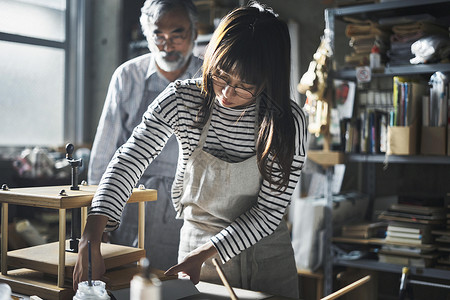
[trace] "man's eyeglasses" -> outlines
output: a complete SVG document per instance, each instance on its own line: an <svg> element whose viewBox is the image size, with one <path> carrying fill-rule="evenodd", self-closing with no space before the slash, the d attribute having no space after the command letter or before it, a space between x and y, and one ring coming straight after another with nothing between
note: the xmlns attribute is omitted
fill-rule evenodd
<svg viewBox="0 0 450 300"><path fill-rule="evenodd" d="M187 38L188 37L192 27L190 25L189 29L181 33L176 33L170 34L168 38L166 38L164 34L160 33L161 34L153 34L152 39L155 44L159 46L164 45L166 45L169 40L171 44L175 45L179 45L183 43Z"/></svg>
<svg viewBox="0 0 450 300"><path fill-rule="evenodd" d="M215 75L211 75L212 81L215 85L221 88L225 88L227 86L233 88L236 95L244 99L250 99L255 97L255 95L250 91L241 87L231 86L225 79Z"/></svg>

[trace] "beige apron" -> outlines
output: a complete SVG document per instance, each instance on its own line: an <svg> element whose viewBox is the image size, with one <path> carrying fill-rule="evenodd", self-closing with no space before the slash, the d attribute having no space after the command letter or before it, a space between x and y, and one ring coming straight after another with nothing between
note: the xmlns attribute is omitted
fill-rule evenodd
<svg viewBox="0 0 450 300"><path fill-rule="evenodd" d="M187 162L184 178L184 187L181 202L183 209L184 224L180 233L180 243L178 259L180 263L188 253L207 242L224 228L231 224L236 218L250 209L256 203L262 180L257 166L256 155L241 162L235 163L229 163L213 156L203 150L210 122L209 120L203 130L197 147ZM225 263L222 267L231 285L237 287L265 292L276 295L298 298L298 283L297 274L290 236L284 220L274 233ZM222 283L210 258L203 264L199 280L217 283ZM216 258L220 260L217 254Z"/></svg>

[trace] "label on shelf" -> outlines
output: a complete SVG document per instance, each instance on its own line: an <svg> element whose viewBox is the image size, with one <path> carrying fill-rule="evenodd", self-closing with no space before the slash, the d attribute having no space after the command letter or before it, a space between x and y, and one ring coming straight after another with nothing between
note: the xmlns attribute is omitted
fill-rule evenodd
<svg viewBox="0 0 450 300"><path fill-rule="evenodd" d="M356 78L358 83L363 83L370 82L371 80L372 75L371 70L369 66L363 66L359 67L356 67Z"/></svg>

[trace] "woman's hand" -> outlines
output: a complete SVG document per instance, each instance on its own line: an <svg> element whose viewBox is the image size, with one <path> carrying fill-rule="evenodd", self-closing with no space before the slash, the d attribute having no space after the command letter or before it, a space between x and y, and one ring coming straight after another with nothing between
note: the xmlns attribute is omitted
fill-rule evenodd
<svg viewBox="0 0 450 300"><path fill-rule="evenodd" d="M104 216L96 215L88 217L85 229L79 243L79 250L73 273L73 289L76 291L80 282L88 280L88 241L90 241L91 247L91 256L92 280L98 280L102 279L105 272L105 266L103 258L101 254L100 248L102 235L108 219Z"/></svg>
<svg viewBox="0 0 450 300"><path fill-rule="evenodd" d="M78 287L78 283L88 280L88 244L86 240L81 239L79 245L79 250L76 263L74 268L73 275L73 288L75 292ZM105 272L105 266L103 258L101 254L100 247L101 242L91 242L91 262L92 276L92 280L101 280Z"/></svg>
<svg viewBox="0 0 450 300"><path fill-rule="evenodd" d="M182 272L182 276L189 276L191 281L195 284L199 283L200 277L200 273L202 265L207 259L217 253L216 249L210 241L205 244L199 247L191 252L186 256L182 262L168 269L165 273L165 275L175 275Z"/></svg>

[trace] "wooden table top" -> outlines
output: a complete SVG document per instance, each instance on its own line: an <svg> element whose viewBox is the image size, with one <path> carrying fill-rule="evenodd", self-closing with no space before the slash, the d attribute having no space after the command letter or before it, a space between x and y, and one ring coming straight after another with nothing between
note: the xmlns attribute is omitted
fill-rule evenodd
<svg viewBox="0 0 450 300"><path fill-rule="evenodd" d="M97 189L97 185L79 186L80 190L70 190L70 185L65 186L51 186L41 187L19 188L12 188L8 190L0 190L0 203L4 203L29 206L59 209L64 209L77 208L89 206ZM127 203L154 201L157 199L157 191L152 189L141 189L135 188ZM62 190L66 191L64 195L60 194Z"/></svg>

